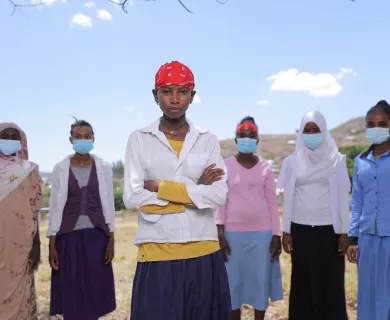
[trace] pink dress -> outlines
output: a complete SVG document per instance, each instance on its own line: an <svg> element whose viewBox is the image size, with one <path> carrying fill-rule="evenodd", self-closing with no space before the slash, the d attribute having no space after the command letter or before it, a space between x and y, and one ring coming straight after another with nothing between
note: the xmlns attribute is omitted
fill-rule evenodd
<svg viewBox="0 0 390 320"><path fill-rule="evenodd" d="M243 167L233 156L225 160L228 177L228 197L226 205L217 209L216 218L217 224L225 226L225 235L231 249L231 254L226 265L228 276L233 310L237 310L244 304L251 304L256 310L263 311L267 309L269 299L274 301L283 299L283 293L279 260L272 261L270 251L271 236L280 234L280 220L277 207L276 190L272 168L266 160L260 158L257 164L250 169Z"/></svg>

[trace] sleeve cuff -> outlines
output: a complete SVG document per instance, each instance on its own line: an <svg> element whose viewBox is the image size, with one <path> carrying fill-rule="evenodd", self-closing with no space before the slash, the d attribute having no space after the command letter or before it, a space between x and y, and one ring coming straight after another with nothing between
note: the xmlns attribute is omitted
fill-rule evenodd
<svg viewBox="0 0 390 320"><path fill-rule="evenodd" d="M353 236L349 236L351 237L348 237L348 244L351 246L357 246L358 244L358 237Z"/></svg>

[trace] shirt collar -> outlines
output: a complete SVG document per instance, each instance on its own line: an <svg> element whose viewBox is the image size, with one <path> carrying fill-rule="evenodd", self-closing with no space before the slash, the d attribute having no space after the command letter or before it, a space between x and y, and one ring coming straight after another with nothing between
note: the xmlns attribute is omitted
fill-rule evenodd
<svg viewBox="0 0 390 320"><path fill-rule="evenodd" d="M151 133L156 135L160 132L159 127L160 123L160 119L159 119L150 125L139 130L142 132L145 133ZM198 135L201 134L207 133L209 131L200 128L194 125L190 120L186 119L186 120L189 125L190 133L194 133Z"/></svg>

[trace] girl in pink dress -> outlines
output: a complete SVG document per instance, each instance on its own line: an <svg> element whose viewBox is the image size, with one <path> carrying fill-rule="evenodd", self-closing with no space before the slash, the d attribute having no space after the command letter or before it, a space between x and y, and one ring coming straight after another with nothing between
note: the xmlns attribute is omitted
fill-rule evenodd
<svg viewBox="0 0 390 320"><path fill-rule="evenodd" d="M269 299L274 301L283 299L283 295L280 266L278 258L281 252L280 223L277 205L275 184L271 166L267 161L253 154L257 150L258 138L258 129L253 117L246 117L239 124L236 131L236 142L238 150L238 154L225 160L228 176L228 198L225 206L218 208L216 220L218 227L220 245L224 255L228 274L232 305L232 319L237 320L241 319L240 309L243 304L251 304L255 309L255 319L260 320L264 319Z"/></svg>

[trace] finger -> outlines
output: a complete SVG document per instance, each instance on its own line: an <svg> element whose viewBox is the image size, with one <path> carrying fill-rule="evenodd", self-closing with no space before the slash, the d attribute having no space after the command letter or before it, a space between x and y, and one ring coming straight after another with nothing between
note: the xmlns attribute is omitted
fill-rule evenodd
<svg viewBox="0 0 390 320"><path fill-rule="evenodd" d="M226 263L227 261L227 256L225 250L222 250L223 258Z"/></svg>
<svg viewBox="0 0 390 320"><path fill-rule="evenodd" d="M231 249L228 243L227 245L227 250L226 250L229 255L231 255Z"/></svg>
<svg viewBox="0 0 390 320"><path fill-rule="evenodd" d="M214 163L210 165L205 169L205 172L211 172L211 170L217 165Z"/></svg>

